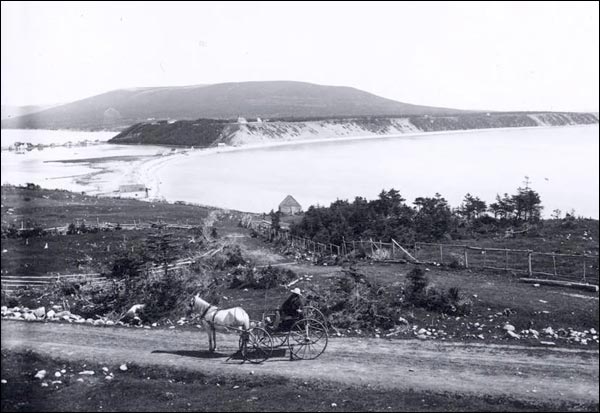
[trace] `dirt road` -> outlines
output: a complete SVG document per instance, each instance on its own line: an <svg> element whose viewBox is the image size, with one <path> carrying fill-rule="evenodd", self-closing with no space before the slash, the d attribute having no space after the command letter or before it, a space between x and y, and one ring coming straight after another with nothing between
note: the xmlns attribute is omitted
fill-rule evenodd
<svg viewBox="0 0 600 413"><path fill-rule="evenodd" d="M516 346L453 343L436 341L365 339L331 339L325 353L316 360L291 362L284 358L274 358L260 365L242 364L235 360L226 361L227 357L236 350L237 335L218 335L219 353L215 357L207 352L207 337L203 330L193 331L99 327L80 325L31 323L3 320L1 326L2 337L1 344L4 350L32 350L40 354L61 359L115 364L125 362L145 366L169 367L209 374L248 375L251 370L256 375L283 376L293 379L310 380L314 378L351 385L378 387L388 389L457 393L481 396L507 396L526 401L567 401L598 404L599 360L598 351Z"/></svg>

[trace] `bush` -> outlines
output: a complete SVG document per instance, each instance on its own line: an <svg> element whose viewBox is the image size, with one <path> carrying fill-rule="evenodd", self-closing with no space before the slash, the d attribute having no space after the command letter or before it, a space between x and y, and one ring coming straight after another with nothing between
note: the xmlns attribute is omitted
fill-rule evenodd
<svg viewBox="0 0 600 413"><path fill-rule="evenodd" d="M277 267L273 267L269 265L269 266L258 269L254 268L241 268L235 271L229 285L229 288L242 288L265 289L269 289L286 284L297 278L296 272L288 269Z"/></svg>

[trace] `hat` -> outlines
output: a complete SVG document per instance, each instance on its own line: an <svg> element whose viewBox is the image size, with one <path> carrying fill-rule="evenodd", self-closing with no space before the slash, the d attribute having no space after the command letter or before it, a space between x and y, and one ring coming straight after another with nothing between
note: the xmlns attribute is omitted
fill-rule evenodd
<svg viewBox="0 0 600 413"><path fill-rule="evenodd" d="M296 287L297 288L292 289L292 291L291 292L298 295L301 295L302 293L300 289Z"/></svg>

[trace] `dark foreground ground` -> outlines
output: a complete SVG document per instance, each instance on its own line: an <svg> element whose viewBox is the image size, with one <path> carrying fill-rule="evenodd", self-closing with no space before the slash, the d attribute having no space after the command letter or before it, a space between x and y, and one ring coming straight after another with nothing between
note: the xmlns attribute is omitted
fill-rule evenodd
<svg viewBox="0 0 600 413"><path fill-rule="evenodd" d="M210 376L182 371L171 371L165 368L129 366L127 372L121 372L116 365L110 366L115 378L107 380L100 364L77 363L54 360L29 352L14 352L2 351L2 378L8 382L2 384L1 401L1 411L233 411L565 411L598 411L598 405L581 403L561 403L557 404L524 402L506 397L476 397L457 394L408 391L394 391L342 385L321 380L307 381L249 376L242 379L229 377ZM34 373L45 368L50 376L63 369L68 373L52 380L61 382L42 387L41 380L33 378ZM77 375L83 370L93 370L96 374L92 376Z"/></svg>
<svg viewBox="0 0 600 413"><path fill-rule="evenodd" d="M327 349L318 359L292 362L284 355L256 365L228 359L237 347L237 336L233 334L218 334L219 352L213 354L206 352L206 334L202 331L124 328L2 321L2 338L2 411L327 411L407 411L598 411L598 352L593 350L543 349L537 347L425 342L417 340L393 340L348 338L331 340ZM33 377L42 368L48 372L43 380ZM84 371L94 371L93 375L78 374Z"/></svg>

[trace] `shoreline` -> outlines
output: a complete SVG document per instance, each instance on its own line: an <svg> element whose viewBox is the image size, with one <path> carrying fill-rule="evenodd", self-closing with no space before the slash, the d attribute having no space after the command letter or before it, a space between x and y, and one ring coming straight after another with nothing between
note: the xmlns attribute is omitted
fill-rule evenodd
<svg viewBox="0 0 600 413"><path fill-rule="evenodd" d="M127 162L112 162L99 157L95 163L92 159L85 159L86 163L92 163L96 166L88 178L92 178L88 183L90 195L95 192L100 196L117 196L125 198L134 198L150 202L159 201L175 202L179 200L195 204L197 203L180 198L167 198L163 192L160 171L185 157L195 157L199 162L201 157L223 153L261 150L291 146L344 142L398 139L419 139L444 135L455 136L499 132L533 130L579 129L593 127L597 128L599 124L583 125L547 126L493 128L424 132L409 132L403 133L324 137L309 139L301 139L277 140L258 142L236 146L200 148L179 147L175 151L164 154L138 156ZM120 184L136 183L145 185L149 190L149 198L143 198L137 195L115 191ZM161 151L166 151L167 146L153 145L141 145ZM131 148L139 147L139 145L109 144L116 147ZM112 178L110 188L105 185L108 177ZM221 206L201 203L205 206L219 207ZM66 161L80 164L79 160Z"/></svg>

